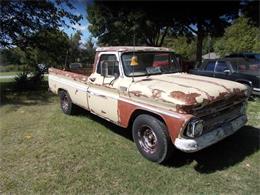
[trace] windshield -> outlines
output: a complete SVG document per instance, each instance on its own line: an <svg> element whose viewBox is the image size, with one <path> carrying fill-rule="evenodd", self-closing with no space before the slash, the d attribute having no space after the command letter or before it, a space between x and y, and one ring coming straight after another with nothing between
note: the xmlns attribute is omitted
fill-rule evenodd
<svg viewBox="0 0 260 195"><path fill-rule="evenodd" d="M122 58L123 65L124 71L126 76L143 76L147 75L164 74L178 72L181 70L179 65L174 55L174 53L170 52L138 52L132 53L134 52L123 53ZM129 65L131 64L131 60L133 56L135 56L137 60L137 65L133 66Z"/></svg>

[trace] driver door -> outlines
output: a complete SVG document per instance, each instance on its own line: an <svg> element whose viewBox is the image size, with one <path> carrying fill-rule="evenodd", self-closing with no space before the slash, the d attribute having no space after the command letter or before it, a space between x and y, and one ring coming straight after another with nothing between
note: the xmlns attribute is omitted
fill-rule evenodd
<svg viewBox="0 0 260 195"><path fill-rule="evenodd" d="M116 123L118 122L118 115L117 111L118 107L118 100L119 96L118 85L119 68L118 63L118 56L117 52L105 53L100 52L99 56L99 60L97 64L95 73L88 78L89 80L88 98L89 106L91 112L108 120L112 121Z"/></svg>

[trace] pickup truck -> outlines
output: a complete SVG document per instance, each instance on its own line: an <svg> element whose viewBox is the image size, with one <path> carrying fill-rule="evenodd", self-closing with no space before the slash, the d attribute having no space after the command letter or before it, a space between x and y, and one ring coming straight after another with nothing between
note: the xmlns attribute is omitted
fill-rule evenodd
<svg viewBox="0 0 260 195"><path fill-rule="evenodd" d="M92 71L87 69L80 68L80 70L64 70L53 68L49 68L49 89L54 93L59 95L61 108L65 114L73 114L77 106L81 107L100 117L127 129L131 129L134 141L140 153L149 160L159 163L165 162L168 158L172 156L176 148L185 152L195 152L207 147L219 141L232 134L242 127L247 121L246 112L246 107L248 96L248 91L246 86L236 82L220 79L194 75L180 72L180 68L173 51L167 48L157 47L136 47L101 47L96 49L96 55Z"/></svg>

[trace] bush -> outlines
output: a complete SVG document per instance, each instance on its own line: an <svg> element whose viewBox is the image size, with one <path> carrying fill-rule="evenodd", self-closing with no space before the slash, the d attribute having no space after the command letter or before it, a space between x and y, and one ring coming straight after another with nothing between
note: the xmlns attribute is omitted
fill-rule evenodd
<svg viewBox="0 0 260 195"><path fill-rule="evenodd" d="M28 74L30 73L26 71L22 71L24 72L18 74L15 78L15 89L20 91L29 90L35 90L39 88L40 88L42 82L44 77L42 73L43 72L38 71Z"/></svg>

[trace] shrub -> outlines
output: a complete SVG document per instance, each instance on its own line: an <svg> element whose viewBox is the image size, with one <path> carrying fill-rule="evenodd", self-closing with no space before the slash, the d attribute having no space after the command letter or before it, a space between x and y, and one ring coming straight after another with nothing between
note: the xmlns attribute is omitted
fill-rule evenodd
<svg viewBox="0 0 260 195"><path fill-rule="evenodd" d="M15 78L15 89L20 91L29 90L35 90L39 88L40 87L43 80L43 76L42 72L36 71L32 73L26 72L28 71L23 71L23 72L18 74Z"/></svg>

